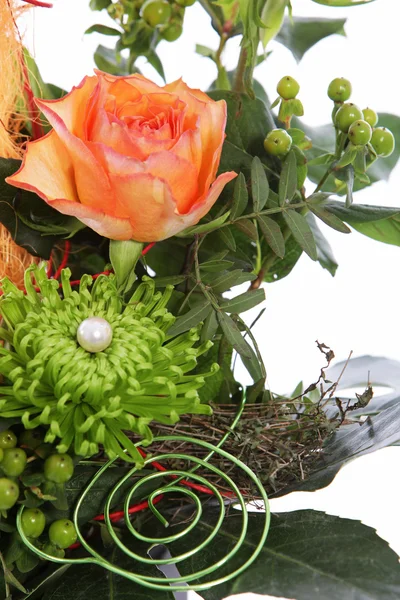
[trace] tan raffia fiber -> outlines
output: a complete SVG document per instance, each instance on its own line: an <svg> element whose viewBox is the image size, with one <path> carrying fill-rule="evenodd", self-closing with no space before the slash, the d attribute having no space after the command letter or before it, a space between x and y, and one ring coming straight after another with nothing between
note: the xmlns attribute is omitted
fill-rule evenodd
<svg viewBox="0 0 400 600"><path fill-rule="evenodd" d="M21 67L22 61L22 46L15 22L19 12L18 3L13 0L0 0L0 156L6 158L21 158L23 151L21 145L18 145L19 133L23 123L23 118L16 113L17 101L23 97L23 76ZM24 270L33 262L38 262L27 251L14 243L8 231L0 223L0 279L6 276L12 280L18 287L23 287Z"/></svg>

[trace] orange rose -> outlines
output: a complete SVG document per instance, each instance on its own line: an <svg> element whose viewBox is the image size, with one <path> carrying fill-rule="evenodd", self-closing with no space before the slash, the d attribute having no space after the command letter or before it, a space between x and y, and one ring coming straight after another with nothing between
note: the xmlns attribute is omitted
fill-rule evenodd
<svg viewBox="0 0 400 600"><path fill-rule="evenodd" d="M181 79L161 88L142 76L116 77L97 71L95 76L85 78L79 86L59 100L35 101L53 127L52 131L41 139L29 143L21 168L12 176L7 179L8 183L34 192L63 214L74 216L103 236L117 240L133 239L139 242L159 241L172 236L199 221L212 207L225 185L237 175L233 172L223 173L216 179L225 134L226 106L224 101L215 102L201 91L190 89Z"/></svg>

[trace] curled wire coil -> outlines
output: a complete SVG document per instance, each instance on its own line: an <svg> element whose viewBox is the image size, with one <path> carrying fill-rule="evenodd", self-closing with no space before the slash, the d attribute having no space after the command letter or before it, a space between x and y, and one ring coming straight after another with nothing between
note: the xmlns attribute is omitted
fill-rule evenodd
<svg viewBox="0 0 400 600"><path fill-rule="evenodd" d="M49 555L35 547L25 535L21 525L21 517L25 507L21 507L17 517L17 528L24 542L30 550L40 557L57 563L68 564L96 564L114 573L153 590L185 591L189 590L200 591L224 583L240 574L257 558L267 538L270 520L270 514L266 492L254 473L241 461L222 449L202 440L175 435L154 438L156 442L189 442L203 447L210 452L205 460L179 453L168 453L150 457L145 460L145 466L155 461L171 459L190 460L196 464L192 471L174 470L152 473L143 477L132 486L125 498L124 507L124 517L125 525L135 538L150 544L169 544L189 534L196 526L202 515L202 506L200 498L190 489L179 485L179 479L187 478L208 488L212 491L220 509L216 524L207 537L196 547L180 555L162 559L155 559L138 555L123 544L114 530L110 514L113 499L123 485L138 471L136 467L131 468L109 492L104 509L104 517L107 528L115 544L132 559L132 566L138 563L156 565L177 564L205 549L217 535L223 523L226 510L224 497L216 487L194 471L201 466L206 467L222 478L230 489L241 510L242 525L240 533L235 543L226 556L215 563L194 573L175 578L157 577L128 571L110 563L94 550L83 536L79 527L79 513L88 493L102 475L117 459L111 460L102 466L84 490L74 510L73 521L77 531L79 541L91 556L81 558L57 558ZM178 533L163 537L152 538L143 535L136 530L130 520L129 509L132 496L137 493L138 489L149 481L166 476L175 476L174 480L153 491L148 497L149 507L157 518L167 527L168 523L155 505L154 500L159 495L174 492L179 492L191 498L197 511L187 527ZM248 522L245 499L236 485L229 475L207 461L214 452L231 461L235 466L243 470L255 485L265 505L265 519L259 542L252 554L240 567L218 578L218 569L225 565L240 549L246 537ZM209 580L200 583L190 584L190 582L204 578ZM208 578L215 573L215 578Z"/></svg>

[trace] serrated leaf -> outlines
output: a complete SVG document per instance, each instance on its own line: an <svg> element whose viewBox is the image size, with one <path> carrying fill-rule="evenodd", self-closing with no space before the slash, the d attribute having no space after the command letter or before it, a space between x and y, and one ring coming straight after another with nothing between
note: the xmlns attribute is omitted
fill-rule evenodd
<svg viewBox="0 0 400 600"><path fill-rule="evenodd" d="M218 234L223 243L233 252L237 251L236 250L236 242L231 230L229 227L225 227L218 230Z"/></svg>
<svg viewBox="0 0 400 600"><path fill-rule="evenodd" d="M245 178L243 173L240 173L236 180L234 188L232 207L230 213L230 217L232 221L242 215L247 206L248 202L248 194L246 182Z"/></svg>
<svg viewBox="0 0 400 600"><path fill-rule="evenodd" d="M196 326L207 317L210 312L212 308L208 300L205 299L204 301L198 304L184 315L178 318L168 331L168 336L173 337L180 334L185 332Z"/></svg>
<svg viewBox="0 0 400 600"><path fill-rule="evenodd" d="M279 184L279 203L281 207L286 203L291 201L297 189L297 163L295 154L292 149L288 154L283 163Z"/></svg>
<svg viewBox="0 0 400 600"><path fill-rule="evenodd" d="M320 219L327 225L332 228L342 233L351 233L350 228L346 226L341 219L332 213L329 212L320 205L311 203L309 206L311 212Z"/></svg>
<svg viewBox="0 0 400 600"><path fill-rule="evenodd" d="M251 359L252 355L249 345L243 337L238 327L231 317L224 312L220 310L217 314L218 321L225 336L230 345L242 356L248 359Z"/></svg>
<svg viewBox="0 0 400 600"><path fill-rule="evenodd" d="M225 311L229 313L239 313L244 312L253 308L265 300L265 291L262 289L258 289L243 293L234 298L225 301L220 304L221 308Z"/></svg>
<svg viewBox="0 0 400 600"><path fill-rule="evenodd" d="M258 212L262 210L267 202L269 193L269 183L263 166L259 158L260 157L254 157L251 167L251 186L254 210L254 212Z"/></svg>
<svg viewBox="0 0 400 600"><path fill-rule="evenodd" d="M305 218L294 210L289 210L284 212L283 213L283 217L293 236L299 245L309 256L313 261L317 260L317 252L316 245L313 234Z"/></svg>
<svg viewBox="0 0 400 600"><path fill-rule="evenodd" d="M236 227L252 240L257 242L258 238L258 234L257 229L253 222L251 220L247 219L241 219L241 220L234 223L235 227Z"/></svg>
<svg viewBox="0 0 400 600"><path fill-rule="evenodd" d="M283 258L285 254L285 242L280 228L277 222L271 218L265 215L259 215L257 219L262 232L268 244L274 253L281 258Z"/></svg>

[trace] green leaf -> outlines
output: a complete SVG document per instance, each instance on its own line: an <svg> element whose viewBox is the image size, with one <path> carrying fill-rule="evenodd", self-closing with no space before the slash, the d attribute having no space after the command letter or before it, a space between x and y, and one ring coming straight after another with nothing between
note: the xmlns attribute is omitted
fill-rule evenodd
<svg viewBox="0 0 400 600"><path fill-rule="evenodd" d="M333 34L344 35L344 26L347 19L325 19L306 17L294 17L291 19L285 19L284 23L276 38L276 40L290 49L298 62L310 48L324 38Z"/></svg>
<svg viewBox="0 0 400 600"><path fill-rule="evenodd" d="M288 4L288 0L266 0L263 6L263 9L261 15L261 20L264 25L261 29L260 33L260 37L264 47L265 48L271 40L273 40L280 31L284 18L285 10Z"/></svg>
<svg viewBox="0 0 400 600"><path fill-rule="evenodd" d="M279 203L281 207L286 203L291 201L297 189L297 166L296 155L292 149L288 154L283 163L279 184Z"/></svg>
<svg viewBox="0 0 400 600"><path fill-rule="evenodd" d="M338 266L331 247L328 241L324 236L319 228L313 213L307 213L306 218L314 237L317 250L317 260L323 268L327 269L332 276L334 276L338 267Z"/></svg>
<svg viewBox="0 0 400 600"><path fill-rule="evenodd" d="M222 260L211 260L200 265L200 269L203 271L212 272L219 272L226 269L230 268L233 264L233 262L232 261Z"/></svg>
<svg viewBox="0 0 400 600"><path fill-rule="evenodd" d="M334 7L347 7L360 5L369 3L370 2L375 1L373 0L312 0L315 2L322 5Z"/></svg>
<svg viewBox="0 0 400 600"><path fill-rule="evenodd" d="M236 242L233 234L230 228L226 227L219 229L217 233L222 241L232 252L236 252Z"/></svg>
<svg viewBox="0 0 400 600"><path fill-rule="evenodd" d="M35 194L27 191L18 189L6 183L5 178L15 173L21 164L19 160L0 158L0 222L7 228L15 242L33 255L48 259L53 246L62 236L66 237L70 232L79 229L81 223L73 218L65 216L49 206ZM58 226L58 235L44 234L56 225ZM38 223L46 223L45 232L39 231L35 228ZM33 228L27 225L32 224Z"/></svg>
<svg viewBox="0 0 400 600"><path fill-rule="evenodd" d="M241 593L252 593L304 600L396 600L400 595L400 571L397 555L373 528L364 525L359 521L341 518L312 510L301 510L292 512L273 514L267 539L257 559L235 579L201 593L205 600L217 600ZM242 518L231 511L223 523L215 543L209 545L206 552L196 555L196 569L203 569L211 563L215 563L232 550L241 532ZM250 513L245 542L235 556L217 572L219 577L240 567L256 549L264 523L264 516L256 513ZM204 513L192 536L182 537L177 544L171 546L171 552L185 552L208 535L216 519L216 511L209 508ZM193 572L192 565L183 562L178 566L182 575Z"/></svg>
<svg viewBox="0 0 400 600"><path fill-rule="evenodd" d="M214 292L221 293L227 291L233 287L247 281L251 281L255 279L257 275L250 273L245 273L239 269L237 269L230 271L226 271L220 274L214 278L207 278L207 282L212 288Z"/></svg>
<svg viewBox="0 0 400 600"><path fill-rule="evenodd" d="M246 341L243 337L238 327L231 317L224 312L220 311L217 313L217 317L222 330L227 340L240 355L246 358L250 359L252 355L251 349Z"/></svg>
<svg viewBox="0 0 400 600"><path fill-rule="evenodd" d="M145 55L150 65L155 69L157 73L164 81L165 83L166 79L164 69L162 62L160 58L157 53L153 50L154 51L148 51Z"/></svg>
<svg viewBox="0 0 400 600"><path fill-rule="evenodd" d="M262 289L255 290L249 291L239 295L234 298L227 300L221 303L221 309L229 313L239 313L244 312L253 308L265 300L265 291Z"/></svg>
<svg viewBox="0 0 400 600"><path fill-rule="evenodd" d="M201 322L205 320L212 309L211 305L208 300L204 299L203 301L199 303L186 313L182 316L178 317L174 324L170 328L167 333L169 337L173 337L185 332L196 326Z"/></svg>
<svg viewBox="0 0 400 600"><path fill-rule="evenodd" d="M381 242L393 245L400 246L400 209L369 205L353 204L347 208L343 203L336 201L329 201L323 205L325 210L347 223L355 230L371 238Z"/></svg>
<svg viewBox="0 0 400 600"><path fill-rule="evenodd" d="M271 218L265 215L259 215L257 219L262 232L268 244L272 250L278 257L283 258L285 254L285 241L282 233L278 223Z"/></svg>
<svg viewBox="0 0 400 600"><path fill-rule="evenodd" d="M356 148L350 144L340 159L336 164L335 169L339 169L344 167L350 164L352 164L356 157L358 152Z"/></svg>
<svg viewBox="0 0 400 600"><path fill-rule="evenodd" d="M201 342L207 341L209 340L213 340L218 328L218 323L215 311L213 309L206 318L203 325L201 332Z"/></svg>
<svg viewBox="0 0 400 600"><path fill-rule="evenodd" d="M282 216L296 241L300 246L309 256L313 260L317 260L317 252L315 240L312 232L305 218L294 210L284 211Z"/></svg>
<svg viewBox="0 0 400 600"><path fill-rule="evenodd" d="M252 156L264 156L265 152L263 144L266 135L275 125L272 114L263 101L257 98L253 100L246 95L228 91L216 90L208 93L215 100L225 100L227 104L227 112L226 141L232 144L238 149L243 150Z"/></svg>
<svg viewBox="0 0 400 600"><path fill-rule="evenodd" d="M257 241L258 237L258 233L256 227L252 221L248 219L243 219L234 223L235 227L237 228L241 231L249 238L254 241Z"/></svg>
<svg viewBox="0 0 400 600"><path fill-rule="evenodd" d="M122 35L123 32L114 28L100 24L95 24L90 27L84 32L85 34L98 33L109 36L118 36Z"/></svg>
<svg viewBox="0 0 400 600"><path fill-rule="evenodd" d="M247 206L248 202L248 194L245 177L244 177L243 173L240 173L236 180L234 189L232 207L230 213L231 220L234 221L238 217L242 215Z"/></svg>
<svg viewBox="0 0 400 600"><path fill-rule="evenodd" d="M198 233L207 233L219 228L223 223L225 223L230 215L230 210L216 219L203 224L190 227L184 230L180 233L180 237L186 237L193 234Z"/></svg>
<svg viewBox="0 0 400 600"><path fill-rule="evenodd" d="M112 0L90 0L90 9L94 11L98 11L102 10L107 7L111 4Z"/></svg>
<svg viewBox="0 0 400 600"><path fill-rule="evenodd" d="M155 287L166 287L167 285L171 285L175 286L178 285L186 280L186 277L183 275L175 275L177 276L163 277L158 277L154 278Z"/></svg>
<svg viewBox="0 0 400 600"><path fill-rule="evenodd" d="M129 75L128 61L115 51L109 48L99 45L96 50L94 56L94 60L97 67L101 70L113 75L121 76L124 75Z"/></svg>
<svg viewBox="0 0 400 600"><path fill-rule="evenodd" d="M209 58L215 61L215 51L212 49L208 47L201 44L196 44L195 48L195 52L200 55L204 57Z"/></svg>
<svg viewBox="0 0 400 600"><path fill-rule="evenodd" d="M314 203L310 203L309 206L310 211L327 225L332 228L342 233L350 233L351 231L343 222L341 219L334 214L328 211L322 206Z"/></svg>
<svg viewBox="0 0 400 600"><path fill-rule="evenodd" d="M127 578L116 575L100 566L91 564L83 565L72 565L68 570L57 582L55 586L48 590L41 600L132 600L174 600L174 595L167 590L162 592L153 590L149 591L146 587ZM108 552L103 548L97 549L101 556L106 556L110 563L114 564L130 573L133 571L132 560L114 546ZM155 565L148 565L135 561L135 572L149 577L161 577L160 572ZM149 545L138 541L135 544L135 551L142 556L146 556ZM123 542L129 547L130 539Z"/></svg>
<svg viewBox="0 0 400 600"><path fill-rule="evenodd" d="M268 199L269 191L269 183L263 166L258 156L255 156L252 162L251 169L251 184L254 212L258 212L263 209Z"/></svg>

